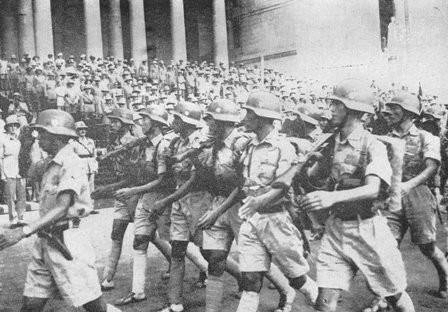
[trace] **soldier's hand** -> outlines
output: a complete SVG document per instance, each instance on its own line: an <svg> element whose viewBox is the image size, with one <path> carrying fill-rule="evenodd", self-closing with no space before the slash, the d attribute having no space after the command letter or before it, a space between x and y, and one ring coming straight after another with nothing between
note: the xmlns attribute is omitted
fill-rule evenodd
<svg viewBox="0 0 448 312"><path fill-rule="evenodd" d="M404 196L408 194L410 193L408 192L410 192L412 188L409 184L410 183L404 182L402 182L400 186L401 191L401 195Z"/></svg>
<svg viewBox="0 0 448 312"><path fill-rule="evenodd" d="M315 211L329 208L334 205L334 195L332 192L322 191L316 191L308 194L302 197L298 202L299 206L307 211Z"/></svg>
<svg viewBox="0 0 448 312"><path fill-rule="evenodd" d="M240 218L244 220L247 219L255 213L256 213L258 209L262 207L262 202L256 197L255 197L250 196L243 200L244 204L239 208L238 214Z"/></svg>
<svg viewBox="0 0 448 312"><path fill-rule="evenodd" d="M16 244L25 237L22 227L18 227L20 228L12 229L6 229L0 232L0 250L2 250Z"/></svg>
<svg viewBox="0 0 448 312"><path fill-rule="evenodd" d="M198 224L198 228L204 230L211 228L215 223L218 218L219 217L215 211L207 211L199 220Z"/></svg>
<svg viewBox="0 0 448 312"><path fill-rule="evenodd" d="M118 199L119 200L124 201L133 195L134 195L132 188L123 188L118 190L114 193L114 197Z"/></svg>

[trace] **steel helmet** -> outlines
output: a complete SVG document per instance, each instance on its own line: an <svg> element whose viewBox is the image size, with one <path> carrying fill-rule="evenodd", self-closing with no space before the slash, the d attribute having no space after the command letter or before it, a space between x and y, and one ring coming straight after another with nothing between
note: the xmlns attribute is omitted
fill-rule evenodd
<svg viewBox="0 0 448 312"><path fill-rule="evenodd" d="M361 81L356 79L346 79L338 84L333 88L333 92L327 99L340 101L349 109L363 112L367 113L374 114L374 105L375 99L374 94L369 86Z"/></svg>
<svg viewBox="0 0 448 312"><path fill-rule="evenodd" d="M115 109L109 114L106 116L110 119L117 119L121 121L123 123L129 125L134 125L133 118L133 112L127 109L123 109L122 108L118 109Z"/></svg>
<svg viewBox="0 0 448 312"><path fill-rule="evenodd" d="M386 102L386 106L388 104L394 104L398 105L403 108L403 109L416 115L420 115L421 111L421 105L416 95L413 95L407 92L401 91L395 94L391 100Z"/></svg>
<svg viewBox="0 0 448 312"><path fill-rule="evenodd" d="M174 108L173 115L177 116L181 119L186 123L193 125L197 127L203 127L203 123L201 121L201 113L202 113L200 105L185 101L182 101L177 104Z"/></svg>
<svg viewBox="0 0 448 312"><path fill-rule="evenodd" d="M230 100L224 99L219 99L214 101L208 106L204 115L208 115L212 117L216 120L236 123L241 121L241 113L240 108L237 104Z"/></svg>
<svg viewBox="0 0 448 312"><path fill-rule="evenodd" d="M168 114L166 110L162 107L157 105L152 105L147 108L139 112L140 115L149 117L151 119L157 122L164 124L165 126L169 126L168 119Z"/></svg>
<svg viewBox="0 0 448 312"><path fill-rule="evenodd" d="M282 119L280 99L272 93L265 91L257 91L250 94L246 102L243 106L241 107L245 109L252 110L257 116L262 117L281 120Z"/></svg>
<svg viewBox="0 0 448 312"><path fill-rule="evenodd" d="M54 109L48 109L39 113L36 121L33 127L38 129L42 129L52 134L73 137L77 137L75 122L72 116L68 113L60 110Z"/></svg>

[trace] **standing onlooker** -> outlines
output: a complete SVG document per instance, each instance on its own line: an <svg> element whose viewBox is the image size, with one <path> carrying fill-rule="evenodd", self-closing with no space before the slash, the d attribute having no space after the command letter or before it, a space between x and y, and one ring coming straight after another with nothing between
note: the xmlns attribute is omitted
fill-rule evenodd
<svg viewBox="0 0 448 312"><path fill-rule="evenodd" d="M98 170L98 164L96 160L97 153L96 150L95 143L92 138L86 137L88 127L86 125L83 121L80 121L75 123L76 130L78 135L78 139L73 141L74 148L77 155L81 158L85 165L89 183L90 190L93 191L94 189L94 183L95 175Z"/></svg>
<svg viewBox="0 0 448 312"><path fill-rule="evenodd" d="M11 115L6 118L5 128L6 130L6 135L1 138L0 145L0 156L1 178L4 182L4 192L5 200L8 206L10 226L15 227L23 223L23 216L25 209L25 180L19 175L19 152L21 147L21 143L18 139L20 125L16 115ZM13 210L16 210L17 217L14 216Z"/></svg>

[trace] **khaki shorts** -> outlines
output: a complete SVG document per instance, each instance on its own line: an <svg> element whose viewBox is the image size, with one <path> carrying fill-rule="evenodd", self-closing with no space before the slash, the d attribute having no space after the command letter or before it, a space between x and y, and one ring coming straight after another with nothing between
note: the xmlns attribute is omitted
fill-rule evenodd
<svg viewBox="0 0 448 312"><path fill-rule="evenodd" d="M401 242L409 227L412 242L419 245L431 243L436 241L436 218L435 211L437 204L435 197L431 192L427 185L420 185L413 189L406 196L402 197L402 210L395 212L384 212L388 220L388 224L395 238L396 239Z"/></svg>
<svg viewBox="0 0 448 312"><path fill-rule="evenodd" d="M293 224L289 213L285 212L276 212L278 213L256 214L246 221L242 223L239 234L238 245L240 272L265 272L269 271L273 256L275 262L287 278L295 278L306 274L309 270L309 266L303 255L303 243L300 232Z"/></svg>
<svg viewBox="0 0 448 312"><path fill-rule="evenodd" d="M149 216L154 203L170 195L165 193L159 192L151 192L143 195L138 202L136 209L134 222L135 226L134 235L146 235L150 236L154 235L156 229L160 238L168 241L170 238L170 219L171 209L167 207L164 211L162 215L156 220L150 220Z"/></svg>
<svg viewBox="0 0 448 312"><path fill-rule="evenodd" d="M139 195L134 195L129 198L126 202L115 200L114 205L114 219L124 220L129 222L133 222L137 204L140 197Z"/></svg>
<svg viewBox="0 0 448 312"><path fill-rule="evenodd" d="M318 254L317 267L317 282L319 287L348 290L352 279L359 269L364 275L371 290L378 296L390 296L400 293L406 289L406 274L403 261L395 240L387 224L386 218L378 216L358 221L342 221L332 216L326 222L325 231Z"/></svg>
<svg viewBox="0 0 448 312"><path fill-rule="evenodd" d="M192 241L198 246L202 246L202 231L197 229L197 225L200 218L210 207L213 199L211 194L206 191L200 191L196 192L191 192L172 205L171 218L170 237L171 241L177 240L180 241Z"/></svg>
<svg viewBox="0 0 448 312"><path fill-rule="evenodd" d="M64 241L71 253L74 259L71 261L66 260L59 251L48 245L46 240L41 238L37 238L32 249L32 260L28 267L24 292L24 296L34 298L53 298L59 295L70 304L75 307L79 307L98 298L102 295L95 265L95 254L93 248L90 244L88 239L80 229L76 228L64 231Z"/></svg>
<svg viewBox="0 0 448 312"><path fill-rule="evenodd" d="M203 231L203 243L202 247L206 250L222 250L229 251L232 244L234 238L238 238L239 231L241 226L242 222L238 215L238 211L241 205L239 202L226 211L223 215L221 215L215 223L210 229ZM211 210L217 209L227 198L219 196L214 198L211 206Z"/></svg>

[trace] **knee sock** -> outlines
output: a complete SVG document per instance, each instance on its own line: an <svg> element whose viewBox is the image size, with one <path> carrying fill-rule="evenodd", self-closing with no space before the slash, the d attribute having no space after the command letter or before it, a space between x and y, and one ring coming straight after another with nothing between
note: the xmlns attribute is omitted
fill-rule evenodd
<svg viewBox="0 0 448 312"><path fill-rule="evenodd" d="M183 294L183 283L185 272L185 258L184 257L180 258L171 258L171 266L169 284L169 290L168 292L170 304L182 304L183 300L182 298Z"/></svg>
<svg viewBox="0 0 448 312"><path fill-rule="evenodd" d="M412 301L407 292L403 292L401 295L400 299L396 303L394 308L396 312L415 312L415 309Z"/></svg>
<svg viewBox="0 0 448 312"><path fill-rule="evenodd" d="M134 250L133 261L133 271L132 288L132 292L137 295L144 295L145 291L145 282L147 262L146 255L146 250Z"/></svg>
<svg viewBox="0 0 448 312"><path fill-rule="evenodd" d="M207 272L208 264L206 260L202 256L198 247L191 243L189 243L188 246L186 253L187 258L191 261L192 261L195 266L198 267L201 272Z"/></svg>
<svg viewBox="0 0 448 312"><path fill-rule="evenodd" d="M206 307L205 312L219 312L222 310L221 308L224 289L224 285L222 280L222 276L218 277L217 276L209 275L206 288Z"/></svg>
<svg viewBox="0 0 448 312"><path fill-rule="evenodd" d="M257 312L259 303L259 294L255 292L245 291L243 291L238 307L236 312Z"/></svg>
<svg viewBox="0 0 448 312"><path fill-rule="evenodd" d="M293 288L289 286L289 281L280 270L274 263L272 263L269 271L265 275L268 280L274 285L278 292L282 295L286 295Z"/></svg>
<svg viewBox="0 0 448 312"><path fill-rule="evenodd" d="M307 275L307 279L305 283L299 290L305 297L307 302L307 304L314 306L316 302L318 295L318 288L316 282L308 276Z"/></svg>
<svg viewBox="0 0 448 312"><path fill-rule="evenodd" d="M122 241L114 240L113 239L111 249L106 267L103 275L106 280L110 282L112 281L115 275L118 263L121 255L122 247Z"/></svg>
<svg viewBox="0 0 448 312"><path fill-rule="evenodd" d="M430 258L436 269L438 273L440 285L439 284L440 290L446 290L448 281L448 262L443 253L438 247L435 247L433 256Z"/></svg>

